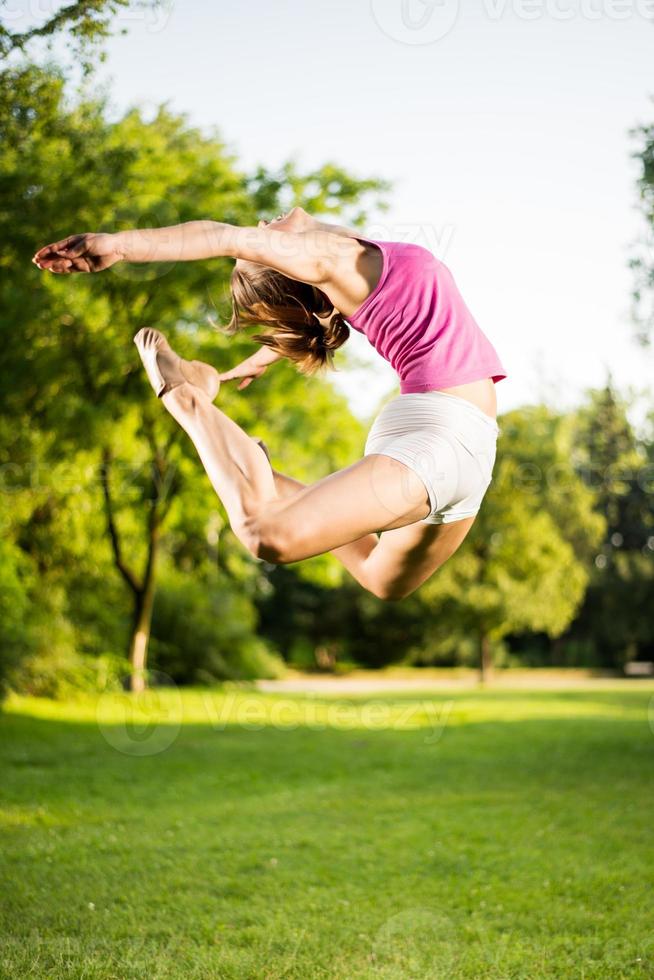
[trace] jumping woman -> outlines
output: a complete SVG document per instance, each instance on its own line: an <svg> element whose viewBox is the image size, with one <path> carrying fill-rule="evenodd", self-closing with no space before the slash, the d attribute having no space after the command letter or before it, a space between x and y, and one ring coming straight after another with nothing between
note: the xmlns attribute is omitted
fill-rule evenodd
<svg viewBox="0 0 654 980"><path fill-rule="evenodd" d="M331 551L366 590L385 600L403 599L420 586L457 550L471 528L493 473L497 436L495 382L507 376L495 350L469 312L446 266L419 245L368 239L353 230L322 223L298 207L274 220L246 228L213 221L194 221L167 228L72 236L38 250L33 260L40 268L63 274L103 271L119 261L136 262L198 260L228 256L236 259L231 281L233 309L230 331L254 322L268 328L256 353L231 370L220 373L209 364L181 359L158 330L144 327L133 338L152 386L167 410L190 436L213 486L226 509L234 533L253 556L274 563L290 563ZM369 431L363 459L308 486L272 469L266 450L213 404L222 381L237 379L242 390L282 356L307 375L332 363L333 353L349 337L348 325L363 333L399 375L400 393L384 406Z"/></svg>

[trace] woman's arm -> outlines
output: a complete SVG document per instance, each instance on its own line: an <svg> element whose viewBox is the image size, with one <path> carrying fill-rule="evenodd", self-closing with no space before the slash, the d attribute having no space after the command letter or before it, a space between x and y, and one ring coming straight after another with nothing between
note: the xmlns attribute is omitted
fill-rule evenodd
<svg viewBox="0 0 654 980"><path fill-rule="evenodd" d="M73 236L38 250L33 260L41 268L57 273L101 271L122 260L130 262L183 261L223 257L230 257L247 260L276 269L291 278L321 286L331 281L335 270L341 267L345 255L358 247L353 239L322 229L299 232L286 231L272 227L242 227L214 221L193 221L178 225L159 228L130 230L111 235L90 233Z"/></svg>
<svg viewBox="0 0 654 980"><path fill-rule="evenodd" d="M116 248L124 261L132 262L179 261L188 261L227 256L238 257L239 239L243 239L243 233L253 230L210 220L198 220L160 228L138 229L120 232L115 235Z"/></svg>
<svg viewBox="0 0 654 980"><path fill-rule="evenodd" d="M248 386L252 381L261 376L269 365L281 359L281 355L264 345L259 348L255 353L232 369L219 374L220 382L235 379L242 379L237 387L241 390Z"/></svg>
<svg viewBox="0 0 654 980"><path fill-rule="evenodd" d="M194 260L216 257L230 257L247 260L276 269L292 278L309 283L321 284L327 281L337 260L352 243L343 241L343 235L335 232L328 226L302 231L289 231L271 226L238 226L212 221L195 221L169 227L121 232L117 237L118 248L125 260L132 262Z"/></svg>
<svg viewBox="0 0 654 980"><path fill-rule="evenodd" d="M119 261L142 262L193 260L235 254L231 249L237 249L238 232L248 231L223 223L208 221L192 221L172 226L132 230L115 233L88 233L73 235L38 250L32 260L40 267L57 273L102 271Z"/></svg>

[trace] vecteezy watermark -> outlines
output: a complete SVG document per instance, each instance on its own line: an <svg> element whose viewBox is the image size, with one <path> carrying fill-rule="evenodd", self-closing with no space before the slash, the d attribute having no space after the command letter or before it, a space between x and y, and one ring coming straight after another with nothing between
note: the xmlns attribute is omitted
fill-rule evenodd
<svg viewBox="0 0 654 980"><path fill-rule="evenodd" d="M456 486L458 463L454 460L454 468L447 471L440 459L430 458L424 453L407 455L403 461L385 454L383 445L377 447L375 441L375 432L366 444L366 452L372 461L369 476L369 489L376 502L383 508L384 516L380 524L380 530L391 529L398 519L406 520L416 508L428 503L431 512L432 506L431 494L428 488L450 476Z"/></svg>
<svg viewBox="0 0 654 980"><path fill-rule="evenodd" d="M642 465L631 466L619 462L605 467L594 465L593 461L558 461L543 465L504 450L496 456L502 463L501 469L496 467L495 453L490 449L474 453L485 480L494 472L494 486L503 492L529 496L541 494L562 495L577 493L581 481L589 490L620 494L631 487L648 496L654 494L654 464L644 461ZM103 463L96 461L80 465L64 460L54 464L35 454L18 462L8 460L0 464L0 495L47 492L72 495L92 490L102 482ZM163 471L149 461L132 464L124 460L114 460L111 465L111 491L124 503L141 500L143 483L155 489L158 499L165 499L173 488L178 475L178 465L172 460ZM411 467L422 473L428 472L442 496L446 483L459 479L457 455L443 448L436 463L432 450L417 451L400 472L399 494L403 505L414 504L424 498L424 485ZM397 507L398 487L394 487L390 497L383 477L386 470L373 466L370 489L375 498L389 508L389 521L398 517L404 508ZM364 450L374 454L375 430L372 426Z"/></svg>
<svg viewBox="0 0 654 980"><path fill-rule="evenodd" d="M269 234L257 226L241 226L239 230L239 245L235 252L226 252L225 228L231 226L211 220L180 222L179 211L173 203L137 186L130 197L115 204L99 223L95 232L80 232L72 244L82 254L91 247L92 254L112 256L113 262L109 267L114 275L132 281L148 281L166 276L185 255L193 254L195 258L237 257L262 249L262 235L265 239L266 264L284 271L298 266L300 260L323 260L325 252L324 240L320 236L285 234L280 229ZM390 240L422 246L444 261L454 235L455 225L447 224L440 227L424 222L374 224L365 234L371 241ZM350 258L352 236L333 235L330 247L332 251L340 250Z"/></svg>
<svg viewBox="0 0 654 980"><path fill-rule="evenodd" d="M458 20L461 0L371 0L371 14L381 30L392 39L408 45L428 45L444 38L451 32Z"/></svg>
<svg viewBox="0 0 654 980"><path fill-rule="evenodd" d="M65 460L52 464L35 454L19 464L10 461L0 464L0 494L15 494L27 491L32 493L55 492L60 495L72 495L92 490L102 484L103 462L96 461L80 466ZM162 500L170 493L178 476L178 468L175 462L169 463L163 471L150 461L133 464L123 460L116 460L112 462L110 478L113 494L124 503L142 500L142 484L147 483L156 491L157 499Z"/></svg>
<svg viewBox="0 0 654 980"><path fill-rule="evenodd" d="M130 24L143 24L147 33L158 33L166 28L172 12L175 0L133 0L116 10L112 23L123 28ZM60 14L62 5L60 0L4 0L2 7L2 18L11 28L13 32L29 30L36 25L42 26Z"/></svg>
<svg viewBox="0 0 654 980"><path fill-rule="evenodd" d="M438 226L429 222L408 221L400 222L391 221L385 222L378 221L367 225L363 238L373 241L395 241L423 246L443 261L454 237L455 226L449 223ZM281 228L269 237L267 247L271 257L276 256L287 260L298 256L300 249L303 257L320 259L324 254L324 241L319 237L307 235L301 243L296 235L284 234ZM198 238L202 237L203 245L214 254L219 255L224 247L222 227L219 223L206 222L202 229L193 232ZM260 247L261 229L255 226L243 227L241 237L243 250ZM334 250L341 250L346 256L351 252L351 236L335 236L330 247Z"/></svg>
<svg viewBox="0 0 654 980"><path fill-rule="evenodd" d="M547 18L560 21L569 21L575 19L594 21L604 20L623 21L638 16L644 19L650 19L654 10L654 3L650 0L483 0L482 7L487 17L497 22L509 13L521 20L533 21Z"/></svg>
<svg viewBox="0 0 654 980"><path fill-rule="evenodd" d="M654 733L654 695L648 700L647 714L647 718L650 729L653 735Z"/></svg>
<svg viewBox="0 0 654 980"><path fill-rule="evenodd" d="M141 757L159 754L169 748L177 738L181 729L183 706L181 694L169 675L153 670L149 675L150 688L140 693L107 692L98 699L96 707L96 720L99 730L108 744L123 754Z"/></svg>
<svg viewBox="0 0 654 980"><path fill-rule="evenodd" d="M575 465L559 461L544 466L534 461L526 461L506 451L502 453L503 468L501 474L496 477L496 486L504 491L511 491L526 495L537 495L544 492L563 495L576 492L580 481L591 490L609 493L619 493L630 486L647 495L654 493L654 465L647 463L634 467L617 463L604 467L594 465L592 460Z"/></svg>
<svg viewBox="0 0 654 980"><path fill-rule="evenodd" d="M430 251L441 261L445 261L456 230L454 224L447 223L440 226L427 222L378 222L369 224L366 230L366 237L374 241L391 241L419 245Z"/></svg>
<svg viewBox="0 0 654 980"><path fill-rule="evenodd" d="M75 935L42 936L36 928L19 935L3 935L0 941L0 977L30 977L35 976L64 977L73 975L73 964L83 963L86 976L101 973L107 976L162 976L169 972L170 965L176 958L166 945L154 939L123 935L119 944L111 944L100 928L96 933L85 930L83 937ZM91 900L94 891L80 885L69 902L80 922L91 919L106 909L104 903Z"/></svg>
<svg viewBox="0 0 654 980"><path fill-rule="evenodd" d="M594 22L600 20L623 21L636 17L650 21L654 14L654 0L482 0L480 15L493 22L498 22L509 15L524 21L539 21L545 19L566 22L576 19ZM459 20L460 0L371 0L371 10L373 18L379 27L388 37L401 43L412 45L429 45L444 38L451 33Z"/></svg>
<svg viewBox="0 0 654 980"><path fill-rule="evenodd" d="M451 972L455 965L456 947L456 931L450 918L436 909L424 907L417 907L404 910L387 919L378 931L371 946L369 957L375 976L393 978L400 977L404 980L422 980L427 977L443 977L455 975Z"/></svg>
<svg viewBox="0 0 654 980"><path fill-rule="evenodd" d="M214 732L236 727L255 733L272 728L288 731L307 729L320 732L328 730L359 731L413 731L422 733L422 743L432 747L441 741L454 705L454 700L439 701L427 699L394 702L388 699L342 700L306 695L299 698L284 698L277 695L271 700L257 693L231 692L226 693L207 690L201 696L206 720ZM183 722L183 701L178 689L167 675L154 671L149 674L152 686L142 693L109 692L99 697L96 708L96 720L103 737L111 746L125 755L144 756L159 754L171 746L178 736Z"/></svg>
<svg viewBox="0 0 654 980"><path fill-rule="evenodd" d="M299 699L277 697L271 702L262 697L231 693L223 696L207 690L202 699L203 707L214 731L224 731L229 725L252 731L261 731L270 727L293 731L304 727L318 732L330 729L375 731L379 730L425 730L424 743L433 746L442 738L454 704L453 699L438 703L427 698L406 703L368 699L361 701L328 700L307 695Z"/></svg>
<svg viewBox="0 0 654 980"><path fill-rule="evenodd" d="M111 272L120 278L138 282L159 279L172 270L182 253L183 242L186 231L184 225L176 229L180 222L180 213L173 203L153 194L136 192L134 200L125 200L113 209L111 214L98 229L99 233L119 234L123 232L130 232L132 240L132 247L138 251L139 262L118 262L111 266ZM162 247L164 252L176 257L163 260L156 257L162 254Z"/></svg>
<svg viewBox="0 0 654 980"><path fill-rule="evenodd" d="M116 13L116 21L122 28L132 24L142 24L147 32L151 34L159 33L167 27L173 10L175 0L133 0Z"/></svg>

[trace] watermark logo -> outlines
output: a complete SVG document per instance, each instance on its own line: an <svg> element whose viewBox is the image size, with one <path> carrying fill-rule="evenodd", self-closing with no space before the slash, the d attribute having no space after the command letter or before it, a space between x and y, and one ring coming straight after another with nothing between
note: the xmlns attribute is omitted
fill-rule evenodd
<svg viewBox="0 0 654 980"><path fill-rule="evenodd" d="M167 26L174 8L174 0L138 0L122 7L115 12L115 19L111 22L124 29L127 25L142 25L148 34L161 33ZM2 15L4 21L11 26L12 31L27 31L38 25L42 27L60 14L62 5L58 0L4 0ZM70 6L84 6L84 4L72 4Z"/></svg>
<svg viewBox="0 0 654 980"><path fill-rule="evenodd" d="M647 710L647 717L650 730L654 735L654 695L649 700Z"/></svg>
<svg viewBox="0 0 654 980"><path fill-rule="evenodd" d="M574 20L592 22L602 21L623 22L637 17L645 21L651 21L654 16L654 0L483 0L478 15L493 23L498 23L510 17L526 22L536 22L546 20L566 23ZM371 14L379 28L391 39L407 45L429 45L441 40L451 33L458 22L460 10L459 0L371 0Z"/></svg>
<svg viewBox="0 0 654 980"><path fill-rule="evenodd" d="M372 16L383 33L392 39L404 44L415 45L428 45L445 38L452 30L456 24L459 16L460 5L459 0L371 0L371 8Z"/></svg>
<svg viewBox="0 0 654 980"><path fill-rule="evenodd" d="M159 754L169 748L177 738L181 729L183 708L181 695L173 680L167 675L158 671L149 671L148 676L150 687L139 693L117 692L107 692L98 699L96 710L96 722L102 735L109 745L125 755L141 757Z"/></svg>
<svg viewBox="0 0 654 980"><path fill-rule="evenodd" d="M174 0L155 0L155 2L144 2L139 2L130 4L119 11L116 18L121 25L135 24L142 25L147 33L152 34L160 33L167 27L174 8Z"/></svg>
<svg viewBox="0 0 654 980"><path fill-rule="evenodd" d="M366 237L373 241L391 241L421 246L434 254L441 262L445 262L449 250L455 235L456 227L453 223L445 223L441 225L425 222L405 221L401 222L397 221L387 222L377 221L367 226Z"/></svg>
<svg viewBox="0 0 654 980"><path fill-rule="evenodd" d="M367 699L361 702L325 699L308 695L300 699L276 697L272 703L258 696L249 697L231 692L224 696L208 691L203 694L202 701L205 714L214 731L224 731L228 726L256 732L271 728L293 731L301 728L320 732L333 729L357 731L421 730L425 746L437 745L442 738L455 703L451 699L439 703L430 699L396 703L386 700Z"/></svg>
<svg viewBox="0 0 654 980"><path fill-rule="evenodd" d="M180 216L176 206L169 201L159 199L156 195L147 192L137 195L137 200L124 199L101 226L99 231L111 234L130 231L133 246L141 257L139 262L118 262L111 267L111 272L119 278L134 282L151 281L163 277L175 267L177 259L159 260L162 248L177 256L181 255L185 230L177 231L169 230L180 224Z"/></svg>
<svg viewBox="0 0 654 980"><path fill-rule="evenodd" d="M414 907L403 911L389 918L378 931L373 942L369 959L374 968L374 976L393 978L400 977L404 980L422 980L427 977L443 977L453 975L450 971L453 967L454 931L453 923L447 916L432 908Z"/></svg>
<svg viewBox="0 0 654 980"><path fill-rule="evenodd" d="M404 404L411 395L400 395L384 407L375 421L366 441L365 454L372 457L370 476L370 489L377 502L392 515L388 523L394 523L395 519L408 517L412 510L426 503L429 507L429 513L452 502L460 481L460 463L456 450L450 441L444 437L435 439L426 448L406 441L398 457L390 455L387 437L401 431L405 421L395 414L404 409Z"/></svg>
<svg viewBox="0 0 654 980"><path fill-rule="evenodd" d="M654 10L653 0L484 0L483 9L487 18L493 21L499 21L509 14L523 21L537 21L545 19L566 22L574 19L594 22L602 20L623 21L637 16L646 19L650 19Z"/></svg>

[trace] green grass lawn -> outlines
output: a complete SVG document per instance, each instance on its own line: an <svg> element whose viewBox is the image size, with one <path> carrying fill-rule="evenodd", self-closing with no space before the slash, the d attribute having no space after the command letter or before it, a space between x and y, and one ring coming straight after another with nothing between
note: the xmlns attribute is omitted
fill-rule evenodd
<svg viewBox="0 0 654 980"><path fill-rule="evenodd" d="M126 695L69 703L13 698L0 718L1 853L0 864L0 977L159 978L543 978L654 977L653 881L654 873L653 686L645 681L630 688L556 692L498 691L338 699L229 692L157 692L132 710Z"/></svg>

